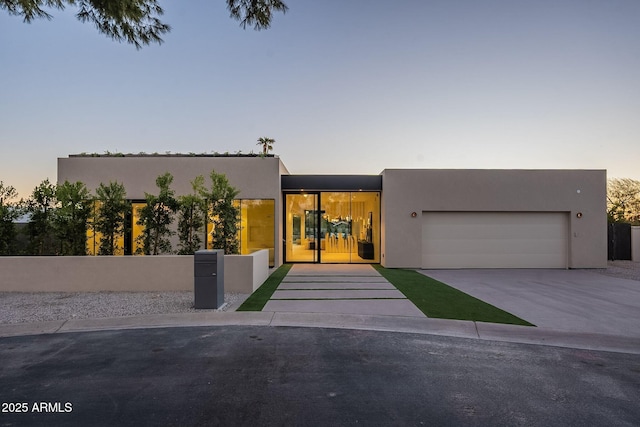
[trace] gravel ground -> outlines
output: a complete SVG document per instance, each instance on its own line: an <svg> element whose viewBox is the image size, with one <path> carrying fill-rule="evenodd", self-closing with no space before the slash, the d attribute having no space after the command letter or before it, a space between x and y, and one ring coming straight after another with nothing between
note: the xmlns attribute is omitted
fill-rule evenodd
<svg viewBox="0 0 640 427"><path fill-rule="evenodd" d="M220 309L193 309L194 295L190 290L183 292L87 292L67 293L61 292L47 293L0 292L0 324L31 323L35 322L76 319L115 317L158 314L227 311L233 311L250 295L246 294L225 293L225 305Z"/></svg>
<svg viewBox="0 0 640 427"><path fill-rule="evenodd" d="M602 274L609 276L634 280L640 281L640 262L626 261L618 260L620 261L608 261L608 267L604 269L595 270Z"/></svg>
<svg viewBox="0 0 640 427"><path fill-rule="evenodd" d="M215 311L233 311L250 295L229 293L225 294L225 306L220 310L197 310L193 308L193 291L183 292L112 292L82 293L34 293L0 292L0 324L30 323L43 321L130 316L153 314L181 313ZM607 269L597 269L593 271L603 275L640 281L640 263L628 261L609 261Z"/></svg>

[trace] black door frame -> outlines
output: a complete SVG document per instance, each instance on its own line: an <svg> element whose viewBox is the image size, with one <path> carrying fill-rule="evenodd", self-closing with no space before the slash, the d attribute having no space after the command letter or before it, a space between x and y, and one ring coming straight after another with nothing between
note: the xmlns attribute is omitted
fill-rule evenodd
<svg viewBox="0 0 640 427"><path fill-rule="evenodd" d="M321 241L320 237L321 233L321 223L322 213L320 209L321 205L321 191L288 191L283 193L284 197L284 208L282 211L283 236L285 236L282 243L283 262L286 263L290 262L294 263L319 264L322 262L321 257ZM290 195L304 195L304 194L316 196L316 204L315 208L316 216L316 223L315 238L316 242L315 249L316 255L314 261L289 261L287 258L286 242L287 230L287 223L286 216L288 212L287 197Z"/></svg>

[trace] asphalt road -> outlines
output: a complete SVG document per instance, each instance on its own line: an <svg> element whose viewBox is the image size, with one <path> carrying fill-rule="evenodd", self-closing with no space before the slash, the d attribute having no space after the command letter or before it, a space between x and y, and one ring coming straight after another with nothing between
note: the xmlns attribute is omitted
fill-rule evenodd
<svg viewBox="0 0 640 427"><path fill-rule="evenodd" d="M330 426L351 425L382 426L396 425L479 426L639 426L640 418L640 356L635 355L404 333L308 328L233 326L104 331L0 338L0 426L51 425L185 426L194 425L255 426L265 425Z"/></svg>

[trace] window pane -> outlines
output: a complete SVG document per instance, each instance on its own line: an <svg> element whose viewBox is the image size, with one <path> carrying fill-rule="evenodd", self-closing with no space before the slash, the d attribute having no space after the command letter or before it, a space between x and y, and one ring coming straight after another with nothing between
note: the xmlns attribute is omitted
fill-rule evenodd
<svg viewBox="0 0 640 427"><path fill-rule="evenodd" d="M132 251L131 253L135 255L139 254L143 254L143 245L141 241L140 241L144 227L141 225L137 225L140 218L139 209L142 209L147 203L132 203L132 218L131 241Z"/></svg>
<svg viewBox="0 0 640 427"><path fill-rule="evenodd" d="M380 262L380 192L351 192L351 201L353 224L353 233L357 241L357 250L352 258L352 262Z"/></svg>
<svg viewBox="0 0 640 427"><path fill-rule="evenodd" d="M379 262L380 244L380 192L321 192L321 199L322 208L321 243L322 256L320 260L324 263L366 263Z"/></svg>
<svg viewBox="0 0 640 427"><path fill-rule="evenodd" d="M317 231L317 194L285 194L286 213L285 234L286 251L285 258L287 262L313 262L317 261L317 244L318 240Z"/></svg>
<svg viewBox="0 0 640 427"><path fill-rule="evenodd" d="M275 239L275 201L272 199L258 199L254 200L241 200L240 207L241 207L240 236L240 250L241 254L249 254L257 250L266 249L269 251L269 265L274 267Z"/></svg>
<svg viewBox="0 0 640 427"><path fill-rule="evenodd" d="M347 263L352 262L352 256L357 248L356 242L353 232L353 220L351 210L351 193L347 192L321 192L321 210L322 214L321 221L321 261L324 263Z"/></svg>
<svg viewBox="0 0 640 427"><path fill-rule="evenodd" d="M95 201L95 211L96 217L90 217L88 222L87 233L87 255L98 255L102 238L102 233L95 231L93 225L100 213L101 201ZM116 235L115 242L115 248L114 255L124 255L124 234Z"/></svg>

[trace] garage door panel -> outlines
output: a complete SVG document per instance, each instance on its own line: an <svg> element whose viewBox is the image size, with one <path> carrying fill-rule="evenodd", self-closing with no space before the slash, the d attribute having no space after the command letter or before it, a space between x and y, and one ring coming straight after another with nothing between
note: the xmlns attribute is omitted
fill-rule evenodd
<svg viewBox="0 0 640 427"><path fill-rule="evenodd" d="M545 254L535 258L536 262L532 262L531 257L519 255L506 255L498 258L494 257L489 254L468 254L462 254L462 257L465 261L464 265L460 264L461 255L442 256L434 256L432 259L432 264L422 268L433 269L484 268L565 268L556 266L557 261L556 257Z"/></svg>
<svg viewBox="0 0 640 427"><path fill-rule="evenodd" d="M548 253L550 249L549 246L553 243L546 239L536 239L525 241L521 240L499 239L465 240L459 239L457 240L444 240L432 241L427 248L430 253L450 254L453 255L460 253L477 254L481 253L502 254L508 255L512 253L523 254L541 254ZM563 244L563 241L558 241L554 243L559 246Z"/></svg>
<svg viewBox="0 0 640 427"><path fill-rule="evenodd" d="M568 226L568 215L563 213L463 212L423 212L423 268L567 268Z"/></svg>
<svg viewBox="0 0 640 427"><path fill-rule="evenodd" d="M468 224L453 223L447 224L435 223L437 224L430 224L429 232L430 238L445 239L459 238L466 239L473 236L484 238L489 238L497 236L514 239L521 238L545 238L557 236L560 233L564 233L566 228L560 224L486 224L482 223Z"/></svg>
<svg viewBox="0 0 640 427"><path fill-rule="evenodd" d="M507 239L511 240L526 239L541 239L554 238L565 231L562 227L547 227L540 225L525 225L518 227L514 226L510 227L500 226L488 226L479 224L471 226L467 225L462 226L456 225L447 232L447 229L443 227L429 234L432 239L446 240L459 239L466 240L470 238L495 239Z"/></svg>

